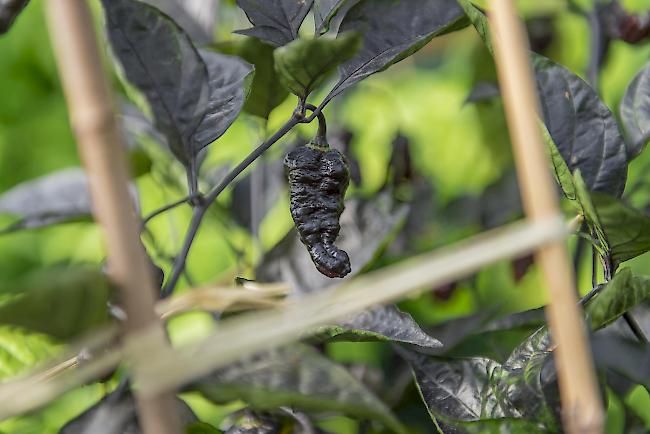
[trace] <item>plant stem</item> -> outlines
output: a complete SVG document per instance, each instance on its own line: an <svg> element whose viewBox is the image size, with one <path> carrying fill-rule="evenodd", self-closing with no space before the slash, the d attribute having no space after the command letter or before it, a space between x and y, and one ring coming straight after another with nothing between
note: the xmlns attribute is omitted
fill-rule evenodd
<svg viewBox="0 0 650 434"><path fill-rule="evenodd" d="M329 101L324 101L321 105L317 107L311 104L305 104L304 107L312 111L312 114L304 119L305 124L306 123L310 123L312 121L317 117L321 117L322 115L322 110L323 110L325 106Z"/></svg>
<svg viewBox="0 0 650 434"><path fill-rule="evenodd" d="M598 285L597 280L598 282L597 273L598 255L595 247L592 246L592 279L591 277L592 288L594 288Z"/></svg>
<svg viewBox="0 0 650 434"><path fill-rule="evenodd" d="M164 298L168 297L172 292L185 268L186 260L207 208L202 206L194 208L192 218L184 240L182 248L179 254L175 259L171 277L169 279L161 292L161 297Z"/></svg>
<svg viewBox="0 0 650 434"><path fill-rule="evenodd" d="M576 247L574 252L573 261L573 266L575 275L578 276L580 270L581 260L583 256L586 245L586 240L579 236L576 243ZM579 228L578 233L586 231L587 227L586 223L584 221ZM576 291L579 292L578 287L576 284Z"/></svg>
<svg viewBox="0 0 650 434"><path fill-rule="evenodd" d="M602 291L606 286L605 284L600 284L595 286L594 286L591 291L584 296L579 300L580 305L584 306L592 299Z"/></svg>
<svg viewBox="0 0 650 434"><path fill-rule="evenodd" d="M312 142L316 146L328 147L327 136L327 125L325 117L323 113L319 111L317 107L311 104L305 104L305 108L315 113L318 118L319 127L316 135Z"/></svg>
<svg viewBox="0 0 650 434"><path fill-rule="evenodd" d="M642 343L646 344L650 343L648 339L643 330L636 320L630 312L624 312L623 317L633 333L638 340Z"/></svg>
<svg viewBox="0 0 650 434"><path fill-rule="evenodd" d="M156 217L164 213L188 202L196 198L198 195L190 195L171 203L164 206L152 212L144 218L141 224L141 232L150 221Z"/></svg>
<svg viewBox="0 0 650 434"><path fill-rule="evenodd" d="M307 123L307 120L302 118L298 115L294 114L277 132L253 151L223 179L221 183L205 196L205 200L203 206L207 208L218 196L234 179L267 150L299 123Z"/></svg>
<svg viewBox="0 0 650 434"><path fill-rule="evenodd" d="M242 172L275 143L279 140L298 124L308 121L299 114L294 113L290 119L272 136L253 151L222 180L219 184L194 206L193 211L193 215L180 252L175 259L171 275L161 292L161 297L168 297L173 291L177 283L185 268L188 255L204 216L209 207L225 189Z"/></svg>

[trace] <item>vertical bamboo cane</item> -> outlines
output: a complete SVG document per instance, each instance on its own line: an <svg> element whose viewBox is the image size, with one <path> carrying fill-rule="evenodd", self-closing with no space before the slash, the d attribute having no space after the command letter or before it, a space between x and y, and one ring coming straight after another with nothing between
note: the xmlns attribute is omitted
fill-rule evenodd
<svg viewBox="0 0 650 434"><path fill-rule="evenodd" d="M544 144L537 118L539 111L539 102L536 95L533 72L528 54L525 31L518 17L512 0L491 0L491 31L500 83L514 151L524 208L529 219L540 220L560 213L557 194L544 151ZM539 250L537 256L550 292L550 301L546 313L552 336L557 344L555 355L561 393L563 420L566 431L572 434L601 434L603 429L603 418L602 405L587 341L585 330L574 289L574 278L566 248L562 242L554 242Z"/></svg>
<svg viewBox="0 0 650 434"><path fill-rule="evenodd" d="M122 140L117 126L107 80L103 70L90 12L85 0L48 0L46 4L49 28L68 105L71 122L89 181L95 216L103 229L109 257L109 274L119 289L128 318L125 328L127 342L130 334L159 323L156 332L150 335L152 340L139 345L167 345L163 329L154 313L155 289L139 238L137 221L128 187L128 173ZM136 396L140 420L145 432L149 434L175 434L181 432L172 393L145 398ZM142 368L138 363L137 355L133 354L131 360L135 379Z"/></svg>

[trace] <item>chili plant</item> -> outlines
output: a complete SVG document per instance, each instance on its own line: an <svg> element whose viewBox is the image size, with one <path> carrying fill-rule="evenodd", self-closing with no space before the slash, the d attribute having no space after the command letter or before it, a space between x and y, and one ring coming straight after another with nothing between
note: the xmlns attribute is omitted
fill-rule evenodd
<svg viewBox="0 0 650 434"><path fill-rule="evenodd" d="M242 310L261 309L316 291L384 265L522 216L495 77L485 2L462 0L237 0L235 4L205 0L206 16L180 1L101 0L97 3L107 56L113 66L120 118L135 179L132 190L141 222L141 234L163 299L190 300L190 310L212 313L192 323L213 324ZM504 285L540 290L534 258L525 256L396 305L380 306L322 327L297 343L246 357L179 389L177 411L190 433L321 433L332 432L547 433L562 432L553 344L540 309L494 305L448 314L460 296L481 302L481 288ZM615 44L643 44L648 35L648 13L627 11L618 1L597 2L587 8L572 2L527 21L550 169L554 172L567 216L580 216L584 223L573 239L576 272L591 274L589 289L580 293L602 390L607 399L609 432L648 432L649 415L638 406L647 401L650 280L633 261L650 249L645 144L650 140L650 62L633 77L615 111L602 99L602 70ZM124 313L102 270L103 258L81 261L68 258L10 281L0 301L0 334L12 344L0 345L0 380L16 376L95 328L124 321ZM408 58L418 68L445 69L443 62L426 63L427 55L410 57L423 48L434 50L456 36L481 39L463 70L471 70L475 85L461 104L409 108L389 90L362 82ZM429 140L437 130L458 138L444 123L413 127L414 120L427 119L429 109L461 117L473 109L487 141L506 157L488 161L503 168L483 184L480 194L450 194L446 180L426 173L426 162L440 158L413 144ZM14 186L0 197L0 212L13 217L0 232L8 238L31 231L93 220L86 175L79 168L69 168ZM92 432L140 433L127 369L119 369L83 388L97 392L69 408L52 429L64 434ZM561 14L585 18L591 38L586 68L577 72L551 59ZM0 0L0 34L20 26L26 1ZM241 155L221 146L262 136L261 143L235 164L214 155ZM266 242L263 225L272 213L281 213L292 227ZM177 291L219 278L233 282L239 287L225 292ZM236 265L226 277L205 272L215 257L230 255ZM382 119L392 130L354 114L375 104L386 109ZM465 159L460 184L470 183L481 158ZM36 415L0 423L2 432L29 432L20 425ZM73 360L75 367L102 356L102 350L85 349ZM191 255L197 244L215 244L211 257ZM341 350L376 356L375 362L346 359ZM170 330L172 342L188 322L180 320ZM440 56L452 64L458 52ZM616 416L624 422L619 431L614 428ZM373 160L381 147L387 158Z"/></svg>

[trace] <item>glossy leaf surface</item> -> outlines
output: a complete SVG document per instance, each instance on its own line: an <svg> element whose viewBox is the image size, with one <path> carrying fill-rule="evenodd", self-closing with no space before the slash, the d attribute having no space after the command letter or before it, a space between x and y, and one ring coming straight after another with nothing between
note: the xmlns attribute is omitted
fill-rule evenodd
<svg viewBox="0 0 650 434"><path fill-rule="evenodd" d="M579 169L589 190L617 196L622 195L627 175L627 156L625 143L613 115L590 86L576 75L562 66L540 56L535 55L534 63L544 122L553 141L572 173Z"/></svg>
<svg viewBox="0 0 650 434"><path fill-rule="evenodd" d="M245 35L255 37L261 40L276 46L281 46L290 42L298 37L298 31L301 25L312 5L313 0L237 0L237 4L246 14L249 20L253 25L251 29L240 30L236 32Z"/></svg>
<svg viewBox="0 0 650 434"><path fill-rule="evenodd" d="M276 69L287 88L294 94L304 100L314 90L335 70L337 66L354 56L360 47L361 40L358 33L349 32L334 39L324 37L309 39L298 39L276 50L274 54Z"/></svg>
<svg viewBox="0 0 650 434"><path fill-rule="evenodd" d="M455 0L421 0L416 2L385 0L362 0L348 11L339 28L339 37L351 31L363 34L363 46L358 54L339 68L339 81L325 99L324 103L356 83L373 74L381 71L409 56L421 48L434 37L453 31L465 26L467 22L464 13Z"/></svg>
<svg viewBox="0 0 650 434"><path fill-rule="evenodd" d="M234 41L228 44L222 44L216 48L226 54L235 54L254 66L255 70L248 97L245 102L243 110L248 113L267 119L272 110L282 103L289 94L280 79L275 67L273 54L275 47L250 36L242 41Z"/></svg>
<svg viewBox="0 0 650 434"><path fill-rule="evenodd" d="M630 83L620 104L620 113L623 126L627 135L628 143L628 158L634 158L640 153L650 138L650 62L638 73Z"/></svg>
<svg viewBox="0 0 650 434"><path fill-rule="evenodd" d="M24 182L5 192L0 197L0 213L7 214L17 217L17 221L2 231L7 232L22 229L36 228L64 222L90 218L92 212L90 196L88 190L87 179L82 169L78 168L65 169L33 180Z"/></svg>
<svg viewBox="0 0 650 434"><path fill-rule="evenodd" d="M309 347L297 344L259 354L218 371L193 386L209 399L221 403L237 399L241 399L257 409L270 409L282 406L289 406L313 412L336 411L360 417L367 417L381 421L396 432L403 432L400 424L386 406L344 368L336 364Z"/></svg>
<svg viewBox="0 0 650 434"><path fill-rule="evenodd" d="M390 305L371 309L333 326L325 326L318 329L318 335L336 341L382 341L409 344L425 348L437 348L443 346L440 342L423 331L409 314L401 311L395 306Z"/></svg>

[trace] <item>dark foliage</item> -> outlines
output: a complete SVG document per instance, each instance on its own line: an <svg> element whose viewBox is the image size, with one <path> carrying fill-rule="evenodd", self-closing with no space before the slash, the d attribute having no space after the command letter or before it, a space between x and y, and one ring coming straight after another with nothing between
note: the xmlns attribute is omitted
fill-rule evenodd
<svg viewBox="0 0 650 434"><path fill-rule="evenodd" d="M181 16L136 0L102 0L109 44L124 78L139 92L150 118L126 105L121 122L136 175L155 173L166 188L180 189L173 172L180 162L188 177L188 195L146 216L141 229L156 261L170 260L171 270L150 260L151 271L164 296L171 295L182 276L194 281L185 267L204 218L224 228L249 229L256 242L262 220L286 192L282 169L288 179L290 210L296 230L288 231L277 244L246 264L261 282L281 282L292 287L291 297L302 297L378 266L424 250L416 245L423 238L445 238L448 226L476 231L499 226L523 215L514 170L506 167L481 194L466 194L444 203L437 200L438 186L419 171L419 156L405 125L394 137L375 192L368 192L350 125L336 125L328 143L325 118L341 120L335 104L327 104L354 85L415 53L434 38L472 25L486 44L485 56L492 51L485 12L468 0L236 0L252 27L235 32L247 36L201 49L195 44L212 42L213 35L199 32ZM422 429L447 433L562 433L557 372L553 359L555 349L541 309L505 314L496 307L434 325L420 326L416 312L405 305L378 306L305 332L301 342L258 353L217 370L182 388L217 404L237 402L242 406L216 428L211 421L199 421L183 400L175 403L189 434L327 433L317 423L335 413L357 420L360 432L406 432L399 418L408 418L409 400L421 399L432 420ZM593 291L582 300L602 389L623 396L639 385L649 389L648 348L650 281L622 264L650 251L650 216L623 198L630 161L642 155L650 136L650 63L631 80L620 106L620 123L598 94L598 76L612 40L638 44L650 35L650 14L631 15L615 0L581 12L589 21L591 38L588 79L537 53L550 51L560 32L552 14L527 21L534 68L551 162L565 199L584 220L581 235L591 242L604 271L601 281L596 265L592 271ZM105 275L96 267L76 264L49 268L32 281L2 290L0 324L66 342L124 315ZM93 219L86 175L72 168L21 184L0 196L0 212L14 218L0 233ZM201 172L207 146L221 138L243 112L261 130L277 124L271 114L291 96L296 106L286 122L229 172L217 164ZM134 434L141 432L130 384L123 380L119 387L63 427L60 434L95 432ZM179 252L164 254L147 226L152 218L180 206L189 206L193 213ZM382 367L347 365L330 360L328 351L343 342L373 342L385 354ZM300 124L317 121L320 129L312 143L292 149L282 161L268 152L256 171L235 182L238 176ZM464 103L478 111L499 105L499 87L492 77L479 76ZM450 304L457 293L477 286L474 278L450 283L418 301ZM0 0L0 33L5 33L28 1ZM510 262L512 286L523 283L536 264L529 254ZM640 421L626 413L626 432L642 432ZM141 144L142 135L159 144L154 152ZM232 184L232 192L226 205L217 199ZM252 190L260 194L254 206L249 205ZM350 178L357 189L345 198ZM302 25L311 12L314 29ZM87 361L105 350L92 349Z"/></svg>

